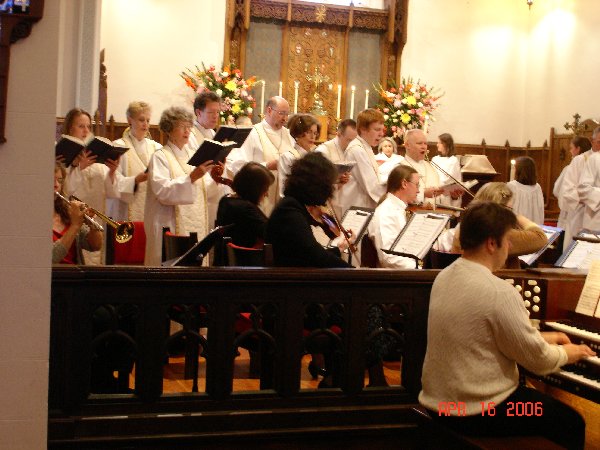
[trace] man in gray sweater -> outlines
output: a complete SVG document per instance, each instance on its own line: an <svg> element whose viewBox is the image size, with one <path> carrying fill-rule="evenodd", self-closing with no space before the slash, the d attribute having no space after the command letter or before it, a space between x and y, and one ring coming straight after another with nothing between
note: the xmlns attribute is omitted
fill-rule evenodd
<svg viewBox="0 0 600 450"><path fill-rule="evenodd" d="M422 377L423 388L419 396L420 403L428 409L432 418L462 433L474 435L512 435L543 434L550 439L569 448L583 448L585 436L585 423L578 413L556 400L530 388L519 386L517 364L536 374L548 374L557 370L563 365L595 354L587 345L573 345L565 334L559 332L541 333L530 324L522 299L512 285L491 273L504 265L509 249L506 233L517 224L513 212L502 205L486 202L471 205L462 217L460 241L464 253L462 257L439 274L432 287L428 323L428 342Z"/></svg>

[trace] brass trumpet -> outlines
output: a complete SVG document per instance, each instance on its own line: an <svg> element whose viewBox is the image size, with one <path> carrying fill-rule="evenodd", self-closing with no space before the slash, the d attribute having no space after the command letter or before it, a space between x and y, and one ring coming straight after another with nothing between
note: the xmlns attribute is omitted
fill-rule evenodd
<svg viewBox="0 0 600 450"><path fill-rule="evenodd" d="M99 217L115 230L115 240L119 243L126 243L133 237L134 227L132 222L119 223L99 211L84 204L83 208L91 211ZM88 225L97 230L102 231L104 230L103 226L91 217L84 213L84 219ZM55 195L61 199L66 203L70 205L71 204L71 200L67 198L60 193L55 191ZM73 200L81 201L80 200L72 196Z"/></svg>

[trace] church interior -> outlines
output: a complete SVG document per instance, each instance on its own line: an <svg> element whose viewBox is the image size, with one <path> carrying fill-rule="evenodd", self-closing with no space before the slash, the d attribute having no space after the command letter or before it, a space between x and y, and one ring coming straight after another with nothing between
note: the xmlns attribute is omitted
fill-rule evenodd
<svg viewBox="0 0 600 450"><path fill-rule="evenodd" d="M283 448L386 448L556 448L544 438L469 439L437 428L422 412L417 401L426 344L429 295L438 271L292 269L89 266L67 267L52 264L49 228L53 198L50 188L54 158L51 145L59 138L67 111L77 106L93 114L93 133L114 140L127 128L126 106L135 99L151 104L150 136L163 145L167 140L158 123L162 111L175 105L192 111L195 91L185 76L211 66L240 70L246 80L253 77L253 107L245 112L255 124L264 117L266 101L277 94L288 101L292 113L315 113L320 123L319 143L334 137L338 122L381 104L381 92L411 79L437 92L435 111L418 127L426 129L429 150L435 154L438 135L452 133L457 155L486 155L494 173L480 174L480 181L510 181L515 159L526 155L535 161L547 222L555 226L560 210L551 188L569 161L568 148L574 133L590 137L599 120L594 94L598 2L591 0L331 0L127 0L56 0L0 1L0 167L3 193L0 260L2 293L0 376L4 401L0 409L0 434L3 448ZM585 272L550 267L528 270L503 270L497 275L517 286L534 321L564 318L574 310L585 281ZM600 448L600 415L598 388L566 387L532 375L523 381L573 406L586 420L586 449ZM370 343L363 319L374 304L382 304L390 322L383 332L398 339L382 365L388 386L375 387L365 366ZM111 368L122 390L109 394L89 391L97 368L89 350L112 352L129 355ZM331 350L334 370L334 388L318 389L320 378L310 373L310 345ZM89 321L101 308L118 340L104 344ZM341 334L327 322L327 315L341 306L347 330ZM307 331L303 318L310 307L318 307L319 327ZM127 309L136 326L131 335L117 317L120 310ZM172 335L184 333L183 347ZM532 295L542 299L539 305L527 300Z"/></svg>

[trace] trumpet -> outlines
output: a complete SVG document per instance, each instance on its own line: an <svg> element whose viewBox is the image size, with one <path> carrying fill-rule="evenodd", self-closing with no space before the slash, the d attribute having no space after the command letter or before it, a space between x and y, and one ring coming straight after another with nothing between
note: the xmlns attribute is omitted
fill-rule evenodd
<svg viewBox="0 0 600 450"><path fill-rule="evenodd" d="M110 226L115 229L115 240L119 243L126 243L133 237L134 227L132 222L119 223L99 211L85 204L82 205L82 209L90 210L104 221ZM87 214L84 214L84 219L87 224L94 229L100 231L104 230L103 226ZM71 204L71 200L67 198L60 193L55 191L55 195L69 205ZM76 197L72 197L73 200L80 201Z"/></svg>

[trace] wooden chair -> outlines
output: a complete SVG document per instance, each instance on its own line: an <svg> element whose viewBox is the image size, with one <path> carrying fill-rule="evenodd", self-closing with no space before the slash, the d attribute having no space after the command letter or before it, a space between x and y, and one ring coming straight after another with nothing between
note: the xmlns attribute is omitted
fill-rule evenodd
<svg viewBox="0 0 600 450"><path fill-rule="evenodd" d="M372 239L369 235L365 234L362 239L361 244L361 267L373 268L377 268L381 267L378 257L376 247Z"/></svg>
<svg viewBox="0 0 600 450"><path fill-rule="evenodd" d="M261 247L257 248L240 247L230 242L226 244L228 264L230 266L259 267L268 267L273 265L273 261L272 246L269 244L265 244Z"/></svg>
<svg viewBox="0 0 600 450"><path fill-rule="evenodd" d="M133 236L128 242L122 243L116 243L115 238L115 229L107 225L106 246L106 265L144 265L146 237L143 221L133 222L134 230Z"/></svg>
<svg viewBox="0 0 600 450"><path fill-rule="evenodd" d="M431 267L433 269L442 269L448 266L461 256L461 253L456 253L442 252L431 249L429 256Z"/></svg>
<svg viewBox="0 0 600 450"><path fill-rule="evenodd" d="M187 236L175 235L171 233L169 228L163 228L163 246L162 261L170 260L179 257L185 253L198 242L198 237L196 232L192 232Z"/></svg>

